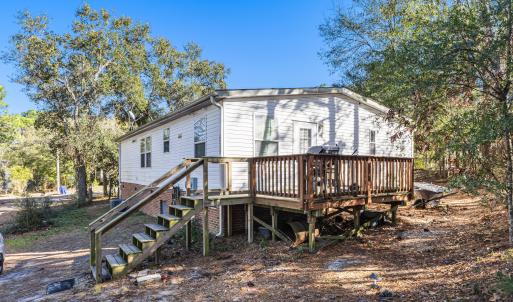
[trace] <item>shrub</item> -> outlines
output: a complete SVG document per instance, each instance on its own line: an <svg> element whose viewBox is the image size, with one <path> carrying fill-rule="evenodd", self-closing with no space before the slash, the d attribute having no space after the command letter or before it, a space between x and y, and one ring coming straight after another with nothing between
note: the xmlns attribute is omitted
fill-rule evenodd
<svg viewBox="0 0 513 302"><path fill-rule="evenodd" d="M27 197L21 200L18 205L19 210L16 214L14 226L12 232L25 232L34 230L49 225L49 220L51 213L50 202L48 198L39 199Z"/></svg>

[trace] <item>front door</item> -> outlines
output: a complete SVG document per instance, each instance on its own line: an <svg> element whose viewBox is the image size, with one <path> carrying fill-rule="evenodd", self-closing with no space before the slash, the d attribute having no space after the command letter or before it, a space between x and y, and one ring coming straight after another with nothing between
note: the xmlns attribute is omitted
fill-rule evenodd
<svg viewBox="0 0 513 302"><path fill-rule="evenodd" d="M311 146L317 145L317 123L294 121L294 154L305 154Z"/></svg>

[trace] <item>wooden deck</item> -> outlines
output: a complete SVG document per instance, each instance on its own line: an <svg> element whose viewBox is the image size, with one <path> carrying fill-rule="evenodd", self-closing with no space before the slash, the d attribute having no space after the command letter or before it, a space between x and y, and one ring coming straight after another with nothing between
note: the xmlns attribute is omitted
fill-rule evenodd
<svg viewBox="0 0 513 302"><path fill-rule="evenodd" d="M249 190L245 192L235 192L238 196L252 199L254 205L274 206L294 210L310 211L331 208L362 205L373 203L392 203L404 201L413 197L413 159L409 158L362 156L326 155L286 155L280 156L245 158L229 158L207 157L203 158L208 162L225 164L228 183L225 192L228 196L218 198L225 201L231 193L231 163L243 161L248 163L248 176Z"/></svg>
<svg viewBox="0 0 513 302"><path fill-rule="evenodd" d="M202 235L203 255L209 255L209 241L208 216L210 206L228 206L228 235L231 235L231 206L245 204L246 226L249 243L253 242L255 222L271 230L273 239L289 240L278 228L278 211L292 211L306 214L308 223L308 241L311 252L315 249L316 217L329 214L322 209L339 208L334 211L350 211L354 214L355 228L359 227L360 214L364 205L371 203L390 203L393 223L395 219L398 203L407 199L413 197L413 159L407 158L325 155L286 155L281 156L245 158L205 157L198 159L187 159L92 222L89 226L91 244L90 251L90 266L96 281L101 282L107 277L116 278L127 273L152 255L158 260L160 247L181 229L185 228L185 248L190 249L192 234L192 218L202 217ZM177 203L169 205L169 215L159 215L155 223L145 225L144 232L133 234L132 242L119 246L118 253L102 257L102 237L128 217L182 180L185 179L186 188L185 195L178 198ZM246 162L248 170L248 187L246 191L233 191L232 186L232 166L233 162ZM220 190L209 190L208 178L209 173L208 162L224 165L227 180L226 187ZM202 195L194 195L191 191L191 173L201 167L203 171ZM268 224L260 218L254 216L254 206L269 207L272 221Z"/></svg>

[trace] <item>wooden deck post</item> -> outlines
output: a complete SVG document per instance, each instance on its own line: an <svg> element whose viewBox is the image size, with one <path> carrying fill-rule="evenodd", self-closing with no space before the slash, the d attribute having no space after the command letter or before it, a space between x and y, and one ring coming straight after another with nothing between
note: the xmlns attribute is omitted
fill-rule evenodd
<svg viewBox="0 0 513 302"><path fill-rule="evenodd" d="M190 250L192 242L192 222L190 221L186 224L185 229L185 246L186 250ZM189 173L186 177L185 185L186 189L186 195L190 197L191 191L191 177ZM187 168L189 165L184 166Z"/></svg>
<svg viewBox="0 0 513 302"><path fill-rule="evenodd" d="M253 233L253 205L252 203L248 203L247 206L247 221L248 243L252 243L254 234Z"/></svg>
<svg viewBox="0 0 513 302"><path fill-rule="evenodd" d="M186 250L190 250L192 243L192 222L190 221L186 223L185 228L185 246Z"/></svg>
<svg viewBox="0 0 513 302"><path fill-rule="evenodd" d="M231 162L227 162L225 165L226 171L226 188L228 192L228 193L232 191L232 167Z"/></svg>
<svg viewBox="0 0 513 302"><path fill-rule="evenodd" d="M208 219L208 213L209 209L208 207L204 207L203 212L203 222L202 226L203 246L203 256L208 256L209 254L209 238Z"/></svg>
<svg viewBox="0 0 513 302"><path fill-rule="evenodd" d="M308 221L308 234L309 246L309 250L311 253L315 251L315 232L316 218L311 211L310 213L309 211L307 219Z"/></svg>
<svg viewBox="0 0 513 302"><path fill-rule="evenodd" d="M102 282L102 258L101 237L101 233L95 233L95 250L96 248L95 255L95 268L96 282Z"/></svg>
<svg viewBox="0 0 513 302"><path fill-rule="evenodd" d="M91 267L95 266L96 261L95 254L95 234L94 230L92 231L90 231L90 265Z"/></svg>
<svg viewBox="0 0 513 302"><path fill-rule="evenodd" d="M274 207L272 207L270 208L271 212L271 225L273 230L272 233L272 241L275 241L276 239L276 235L274 230L278 229L277 228L278 216L278 210Z"/></svg>
<svg viewBox="0 0 513 302"><path fill-rule="evenodd" d="M392 225L397 225L397 213L399 204L397 203L392 203L391 206L391 215Z"/></svg>
<svg viewBox="0 0 513 302"><path fill-rule="evenodd" d="M233 230L232 223L232 210L231 205L227 205L226 207L227 225L227 235L228 237L232 236L232 228Z"/></svg>
<svg viewBox="0 0 513 302"><path fill-rule="evenodd" d="M209 256L209 239L208 216L208 210L209 212L208 203L208 161L204 159L203 166L203 222L202 228L203 242L203 256Z"/></svg>
<svg viewBox="0 0 513 302"><path fill-rule="evenodd" d="M253 203L255 198L256 186L255 174L253 161L249 160L248 161L248 190L249 196L253 198L252 199L247 205L247 222L248 242L252 244L254 236L253 231L253 218L254 214Z"/></svg>
<svg viewBox="0 0 513 302"><path fill-rule="evenodd" d="M358 229L361 225L361 220L360 218L363 206L355 206L353 209L354 227L356 229Z"/></svg>
<svg viewBox="0 0 513 302"><path fill-rule="evenodd" d="M159 265L161 261L161 248L163 247L159 247L155 252L154 259L155 257L155 264Z"/></svg>

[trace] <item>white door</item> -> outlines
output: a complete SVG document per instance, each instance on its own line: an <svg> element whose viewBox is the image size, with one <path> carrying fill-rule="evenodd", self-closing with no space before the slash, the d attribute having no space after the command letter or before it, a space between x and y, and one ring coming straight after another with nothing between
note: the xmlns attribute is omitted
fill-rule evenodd
<svg viewBox="0 0 513 302"><path fill-rule="evenodd" d="M317 123L294 121L294 154L305 154L311 146L317 145Z"/></svg>

